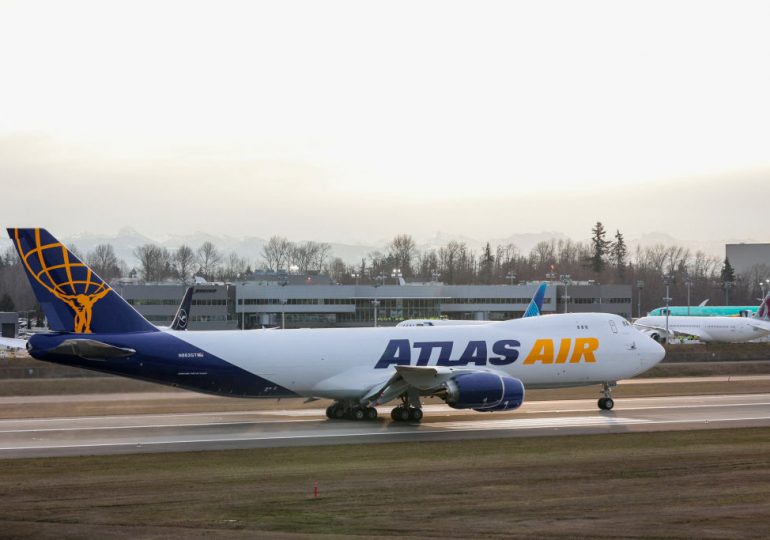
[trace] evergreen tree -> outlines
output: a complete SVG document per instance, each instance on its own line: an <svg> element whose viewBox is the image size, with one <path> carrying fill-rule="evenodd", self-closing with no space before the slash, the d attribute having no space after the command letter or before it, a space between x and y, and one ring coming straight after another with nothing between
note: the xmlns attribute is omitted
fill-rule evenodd
<svg viewBox="0 0 770 540"><path fill-rule="evenodd" d="M612 264L616 270L618 277L623 278L625 273L626 267L627 247L625 243L624 238L620 231L616 229L615 241L611 243L610 252L610 257Z"/></svg>
<svg viewBox="0 0 770 540"><path fill-rule="evenodd" d="M492 253L490 243L487 242L484 249L480 263L480 272L483 283L491 285L493 276L495 259Z"/></svg>
<svg viewBox="0 0 770 540"><path fill-rule="evenodd" d="M735 282L735 273L733 268L730 263L728 258L726 256L722 267L720 276L723 283L731 282Z"/></svg>
<svg viewBox="0 0 770 540"><path fill-rule="evenodd" d="M597 222L592 229L592 236L591 240L592 252L590 260L590 266L594 273L600 274L604 270L606 258L611 242L606 239L606 230L601 222Z"/></svg>

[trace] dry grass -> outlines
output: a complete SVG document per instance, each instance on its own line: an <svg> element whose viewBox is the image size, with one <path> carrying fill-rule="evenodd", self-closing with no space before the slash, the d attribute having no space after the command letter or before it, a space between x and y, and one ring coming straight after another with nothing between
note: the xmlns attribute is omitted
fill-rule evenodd
<svg viewBox="0 0 770 540"><path fill-rule="evenodd" d="M1 535L5 537L108 537L112 538L217 536L228 537L334 535L481 538L539 537L606 537L684 538L765 537L770 527L770 431L763 429L728 430L373 445L245 450L218 452L0 461ZM312 498L313 481L319 481L320 498Z"/></svg>

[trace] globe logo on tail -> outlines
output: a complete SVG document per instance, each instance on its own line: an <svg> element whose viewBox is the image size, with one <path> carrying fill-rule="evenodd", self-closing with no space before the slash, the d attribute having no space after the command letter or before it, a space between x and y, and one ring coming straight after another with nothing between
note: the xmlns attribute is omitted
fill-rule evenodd
<svg viewBox="0 0 770 540"><path fill-rule="evenodd" d="M113 290L105 283L89 268L68 251L64 245L57 241L41 241L40 229L34 229L34 240L30 242L32 245L25 246L20 237L18 229L14 232L14 240L22 261L31 277L55 297L66 304L73 312L74 333L91 333L91 324L94 305Z"/></svg>

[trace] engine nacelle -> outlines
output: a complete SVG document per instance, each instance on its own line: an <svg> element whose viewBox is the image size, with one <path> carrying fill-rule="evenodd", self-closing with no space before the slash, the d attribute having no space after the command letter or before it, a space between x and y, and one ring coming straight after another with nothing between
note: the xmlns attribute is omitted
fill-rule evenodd
<svg viewBox="0 0 770 540"><path fill-rule="evenodd" d="M518 408L523 402L525 390L522 382L517 379L492 373L479 372L458 375L446 382L446 401L449 406L458 409L472 409L483 412L510 410Z"/></svg>

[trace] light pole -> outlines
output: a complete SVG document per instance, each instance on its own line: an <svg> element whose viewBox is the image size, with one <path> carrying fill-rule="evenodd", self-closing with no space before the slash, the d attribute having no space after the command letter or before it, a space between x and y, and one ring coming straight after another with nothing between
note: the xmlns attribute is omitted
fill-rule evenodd
<svg viewBox="0 0 770 540"><path fill-rule="evenodd" d="M564 302L564 313L566 314L568 311L568 304L570 298L568 294L568 286L571 282L571 277L568 273L564 275L560 275L560 280L564 285L564 294L563 298Z"/></svg>
<svg viewBox="0 0 770 540"><path fill-rule="evenodd" d="M506 274L506 278L511 280L511 286L515 285L514 284L514 280L516 279L516 274L513 272L509 272Z"/></svg>
<svg viewBox="0 0 770 540"><path fill-rule="evenodd" d="M374 327L378 327L378 307L380 303L379 300L375 299L371 301L374 311Z"/></svg>
<svg viewBox="0 0 770 540"><path fill-rule="evenodd" d="M378 306L380 305L380 301L376 298L371 301L374 311L374 327L378 327ZM376 288L383 284L386 277L382 272L377 277L374 285L375 289L375 295L376 297Z"/></svg>
<svg viewBox="0 0 770 540"><path fill-rule="evenodd" d="M725 293L725 305L729 305L729 289L733 287L734 283L730 281L726 281L724 282L723 282Z"/></svg>
<svg viewBox="0 0 770 540"><path fill-rule="evenodd" d="M645 284L643 280L637 280L636 284L638 291L637 299L638 303L638 318L641 318L641 297L642 289L644 288Z"/></svg>
<svg viewBox="0 0 770 540"><path fill-rule="evenodd" d="M281 328L285 330L285 306L287 303L286 297L280 299L281 309L281 317L282 321ZM282 288L286 287L288 284L288 274L284 274L280 275L281 279L279 283ZM285 289L283 289L283 295L285 295Z"/></svg>
<svg viewBox="0 0 770 540"><path fill-rule="evenodd" d="M669 293L669 289L671 284L674 280L672 276L667 274L663 276L663 278L666 288L666 295L664 299L666 306L666 341L668 341L669 331L669 319L670 311L669 307L671 299Z"/></svg>
<svg viewBox="0 0 770 540"><path fill-rule="evenodd" d="M766 279L764 280L759 282L759 285L761 290L761 294L762 298L760 298L760 303L763 302L766 294L767 286L770 285L770 279Z"/></svg>
<svg viewBox="0 0 770 540"><path fill-rule="evenodd" d="M687 312L688 316L690 315L691 295L690 296L691 288L692 284L693 284L691 279L688 275L685 278L685 283L687 290Z"/></svg>

